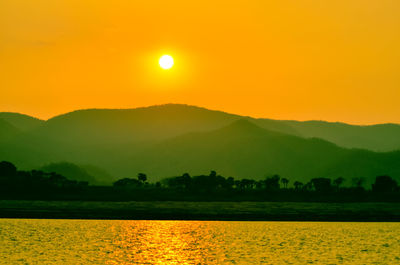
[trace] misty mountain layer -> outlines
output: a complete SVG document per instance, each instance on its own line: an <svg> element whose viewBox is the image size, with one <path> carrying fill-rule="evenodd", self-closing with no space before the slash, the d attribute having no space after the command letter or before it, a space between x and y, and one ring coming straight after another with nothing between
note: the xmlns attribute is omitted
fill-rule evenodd
<svg viewBox="0 0 400 265"><path fill-rule="evenodd" d="M343 177L347 178L364 177L370 180L379 175L387 174L400 180L400 151L400 126L393 124L362 126L316 121L305 122L258 119L225 113L192 106L168 104L160 106L122 110L93 109L75 111L43 121L24 115L12 113L0 113L0 160L8 160L26 169L37 168L56 162L65 161L81 165L91 165L95 168L108 173L101 174L104 182L123 177L133 177L139 172L148 173L150 181L187 172L193 174L202 174L214 169L224 176L260 179L271 174L278 174L289 179L305 181L315 177Z"/></svg>

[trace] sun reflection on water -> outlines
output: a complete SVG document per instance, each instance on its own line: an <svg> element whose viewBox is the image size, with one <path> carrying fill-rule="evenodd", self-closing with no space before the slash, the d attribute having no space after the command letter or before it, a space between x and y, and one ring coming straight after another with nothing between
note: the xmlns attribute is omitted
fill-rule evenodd
<svg viewBox="0 0 400 265"><path fill-rule="evenodd" d="M0 264L262 264L305 264L309 263L320 264L400 264L400 223L329 223L307 222L216 222L194 221L126 221L104 220L41 220L19 219L0 219Z"/></svg>
<svg viewBox="0 0 400 265"><path fill-rule="evenodd" d="M219 263L224 261L223 256L218 253L218 249L214 240L216 236L214 231L209 231L209 227L202 222L152 221L145 221L139 222L132 221L128 222L124 222L114 225L110 228L115 236L112 242L104 252L109 253L107 264L121 264L129 260L134 263L141 264L196 264Z"/></svg>

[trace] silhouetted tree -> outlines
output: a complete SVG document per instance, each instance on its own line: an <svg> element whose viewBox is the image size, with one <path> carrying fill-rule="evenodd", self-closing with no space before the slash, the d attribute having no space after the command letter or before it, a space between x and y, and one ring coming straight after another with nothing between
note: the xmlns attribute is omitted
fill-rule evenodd
<svg viewBox="0 0 400 265"><path fill-rule="evenodd" d="M246 190L253 189L254 185L255 185L255 181L251 179L243 179L239 181L239 184L241 188L242 189Z"/></svg>
<svg viewBox="0 0 400 265"><path fill-rule="evenodd" d="M233 177L228 177L225 181L224 188L230 190L232 189L235 183L235 181Z"/></svg>
<svg viewBox="0 0 400 265"><path fill-rule="evenodd" d="M308 191L312 191L313 187L313 183L311 181L307 182L304 186L303 184L303 190Z"/></svg>
<svg viewBox="0 0 400 265"><path fill-rule="evenodd" d="M166 179L165 181L167 186L173 188L187 189L190 188L192 180L189 174L187 173L185 173L181 176L175 177Z"/></svg>
<svg viewBox="0 0 400 265"><path fill-rule="evenodd" d="M31 173L32 177L37 178L42 178L50 174L44 172L40 170L32 170Z"/></svg>
<svg viewBox="0 0 400 265"><path fill-rule="evenodd" d="M142 182L140 183L145 183L147 180L147 175L143 173L139 173L137 177L138 179L138 181Z"/></svg>
<svg viewBox="0 0 400 265"><path fill-rule="evenodd" d="M287 178L282 178L281 181L285 189L287 188L289 181Z"/></svg>
<svg viewBox="0 0 400 265"><path fill-rule="evenodd" d="M280 176L278 175L274 175L271 177L269 177L265 179L264 183L266 190L271 191L275 191L280 189L279 180L280 180Z"/></svg>
<svg viewBox="0 0 400 265"><path fill-rule="evenodd" d="M338 178L336 178L333 182L336 187L337 190L339 190L341 183L342 185L345 179L341 177Z"/></svg>
<svg viewBox="0 0 400 265"><path fill-rule="evenodd" d="M0 165L0 199L78 199L101 198L107 200L121 199L126 200L204 200L227 200L231 199L238 200L268 200L272 198L276 200L295 200L318 201L322 200L337 201L336 196L339 200L358 201L399 201L399 186L395 179L388 176L377 176L371 190L365 190L362 186L365 178L354 178L352 182L354 187L340 187L345 180L341 177L333 180L326 178L314 178L304 185L296 180L293 185L296 191L302 190L308 192L294 192L290 194L293 190L289 189L279 193L280 183L287 189L289 180L278 175L274 175L263 180L257 181L250 179L236 180L232 177L225 178L213 170L207 175L191 176L187 173L151 184L147 183L147 176L140 172L136 178L126 178L117 180L113 184L114 188L108 187L88 186L88 182L80 182L69 179L63 175L56 172L47 173L39 170L25 171L19 171L12 163L3 161ZM259 189L266 189L267 193ZM253 192L255 188L259 190Z"/></svg>
<svg viewBox="0 0 400 265"><path fill-rule="evenodd" d="M120 179L113 183L113 186L116 187L131 187L129 188L137 187L141 186L141 182L139 180L131 178L122 178L124 179Z"/></svg>
<svg viewBox="0 0 400 265"><path fill-rule="evenodd" d="M362 188L363 185L365 181L365 178L363 177L358 177L356 178L352 178L352 186L358 188Z"/></svg>
<svg viewBox="0 0 400 265"><path fill-rule="evenodd" d="M331 179L327 178L314 178L310 181L317 192L327 192L331 191Z"/></svg>
<svg viewBox="0 0 400 265"><path fill-rule="evenodd" d="M375 192L392 192L397 191L398 187L398 185L396 181L389 176L385 175L384 176L380 176L376 177L375 183L372 184L372 190Z"/></svg>
<svg viewBox="0 0 400 265"><path fill-rule="evenodd" d="M49 182L50 180L51 185L53 185L57 187L65 187L70 185L69 180L63 176L54 172L51 172L49 178Z"/></svg>
<svg viewBox="0 0 400 265"><path fill-rule="evenodd" d="M219 189L224 187L225 179L225 178L219 175L214 171L211 171L209 175L204 175L194 176L192 179L192 188L195 189L202 191L210 191Z"/></svg>
<svg viewBox="0 0 400 265"><path fill-rule="evenodd" d="M11 163L6 161L2 161L1 163L0 161L0 178L12 178L16 176L17 174L17 168Z"/></svg>
<svg viewBox="0 0 400 265"><path fill-rule="evenodd" d="M240 180L234 180L234 185L236 189L242 189L241 182Z"/></svg>
<svg viewBox="0 0 400 265"><path fill-rule="evenodd" d="M294 185L295 189L295 190L299 190L303 187L303 183L298 181L295 181L293 185Z"/></svg>
<svg viewBox="0 0 400 265"><path fill-rule="evenodd" d="M185 189L188 189L190 187L191 183L191 176L187 173L185 173L180 177L181 181L181 182Z"/></svg>
<svg viewBox="0 0 400 265"><path fill-rule="evenodd" d="M263 186L263 181L256 181L255 184L256 189L261 189Z"/></svg>

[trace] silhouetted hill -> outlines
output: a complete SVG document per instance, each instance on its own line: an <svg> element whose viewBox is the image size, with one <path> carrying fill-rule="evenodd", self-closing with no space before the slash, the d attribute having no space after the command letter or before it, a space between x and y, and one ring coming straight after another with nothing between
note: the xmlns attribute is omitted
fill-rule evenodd
<svg viewBox="0 0 400 265"><path fill-rule="evenodd" d="M101 183L96 177L91 175L83 168L77 165L71 163L65 162L61 162L57 163L51 163L46 165L39 169L45 172L51 173L54 172L62 175L66 177L71 180L84 181L86 181L90 183L95 184Z"/></svg>
<svg viewBox="0 0 400 265"><path fill-rule="evenodd" d="M400 165L395 164L395 160L400 161L400 152L394 153L376 153L368 151L342 148L321 139L305 139L298 137L266 130L259 127L247 120L239 120L221 129L204 133L192 133L167 140L156 145L132 159L132 170L147 172L152 176L162 176L188 172L195 174L201 174L213 169L225 176L233 176L260 179L266 175L279 174L292 180L298 180L305 181L315 177L323 176L336 178L340 176L350 179L356 177L365 177L371 180L379 174L390 174L399 179L400 175ZM352 168L353 163L358 166Z"/></svg>
<svg viewBox="0 0 400 265"><path fill-rule="evenodd" d="M173 104L133 109L94 109L77 111L58 116L47 121L40 129L38 133L47 137L55 137L63 141L75 142L84 140L85 143L96 143L100 141L110 144L163 139L176 136L189 132L206 131L220 128L235 120L244 117L219 111L214 111L203 108L185 105ZM400 149L400 125L388 124L365 126L350 125L342 123L333 123L318 121L309 121L305 122L264 119L247 118L259 126L266 129L308 138L316 137L330 141L342 147L367 149L375 151L388 151Z"/></svg>
<svg viewBox="0 0 400 265"><path fill-rule="evenodd" d="M350 125L343 123L332 123L321 121L309 121L305 122L291 121L283 121L283 122L297 131L301 137L318 137L332 142L344 147L355 148L360 148L378 151L387 151L400 149L400 125L396 124L384 124L365 126Z"/></svg>
<svg viewBox="0 0 400 265"><path fill-rule="evenodd" d="M27 115L17 113L7 112L0 112L0 119L5 121L12 125L16 128L22 131L27 131L35 128L39 126L44 123L44 121Z"/></svg>
<svg viewBox="0 0 400 265"><path fill-rule="evenodd" d="M20 115L0 114L9 117L7 121L0 119L0 147L0 160L12 161L20 168L25 169L38 168L46 164L67 161L79 165L91 165L110 172L113 179L136 176L137 172L146 172L151 177L164 177L188 172L193 174L206 173L212 169L239 177L260 178L267 174L280 174L290 178L307 179L318 176L333 177L375 177L380 174L391 174L394 178L398 177L399 152L377 154L371 151L346 149L342 147L368 148L372 150L396 150L400 145L399 125L356 126L344 124L321 122L303 122L256 119L187 105L169 104L159 106L122 110L96 109L76 111L55 117L47 121L42 121ZM21 120L29 121L24 124Z"/></svg>
<svg viewBox="0 0 400 265"><path fill-rule="evenodd" d="M19 132L19 130L14 126L8 122L2 119L0 119L0 142L3 142L8 140L16 136Z"/></svg>
<svg viewBox="0 0 400 265"><path fill-rule="evenodd" d="M131 142L138 144L147 141L161 140L191 132L207 131L217 129L244 117L219 111L214 111L194 106L175 104L163 105L132 109L98 109L80 110L55 117L45 122L25 115L10 113L0 113L0 117L7 117L7 121L19 129L25 130L29 129L31 134L36 137L81 145L106 145L125 144ZM400 150L400 125L388 124L365 126L350 125L342 123L333 123L318 121L309 121L305 122L264 119L257 119L245 117L254 123L265 129L307 138L317 137L334 143L342 147L367 149L375 151L385 151Z"/></svg>
<svg viewBox="0 0 400 265"><path fill-rule="evenodd" d="M99 141L112 144L165 139L193 131L206 131L224 126L233 120L238 119L239 116L229 114L186 105L168 104L169 105L154 106L145 108L129 109L100 109L80 110L58 116L47 121L36 133L47 137L59 139L63 141L72 142L98 143Z"/></svg>

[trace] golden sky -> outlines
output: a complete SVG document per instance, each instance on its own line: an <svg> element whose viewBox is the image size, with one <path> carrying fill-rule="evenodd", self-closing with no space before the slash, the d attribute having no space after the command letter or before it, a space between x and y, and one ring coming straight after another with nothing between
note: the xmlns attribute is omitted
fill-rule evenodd
<svg viewBox="0 0 400 265"><path fill-rule="evenodd" d="M175 0L141 0L0 0L0 111L16 111L44 118L81 108L127 108L168 103L183 103L258 117L305 120L316 119L364 124L400 121L400 1L390 0L252 0L205 0L201 1ZM158 65L158 59L163 53L174 56L175 64L171 70L163 70Z"/></svg>

